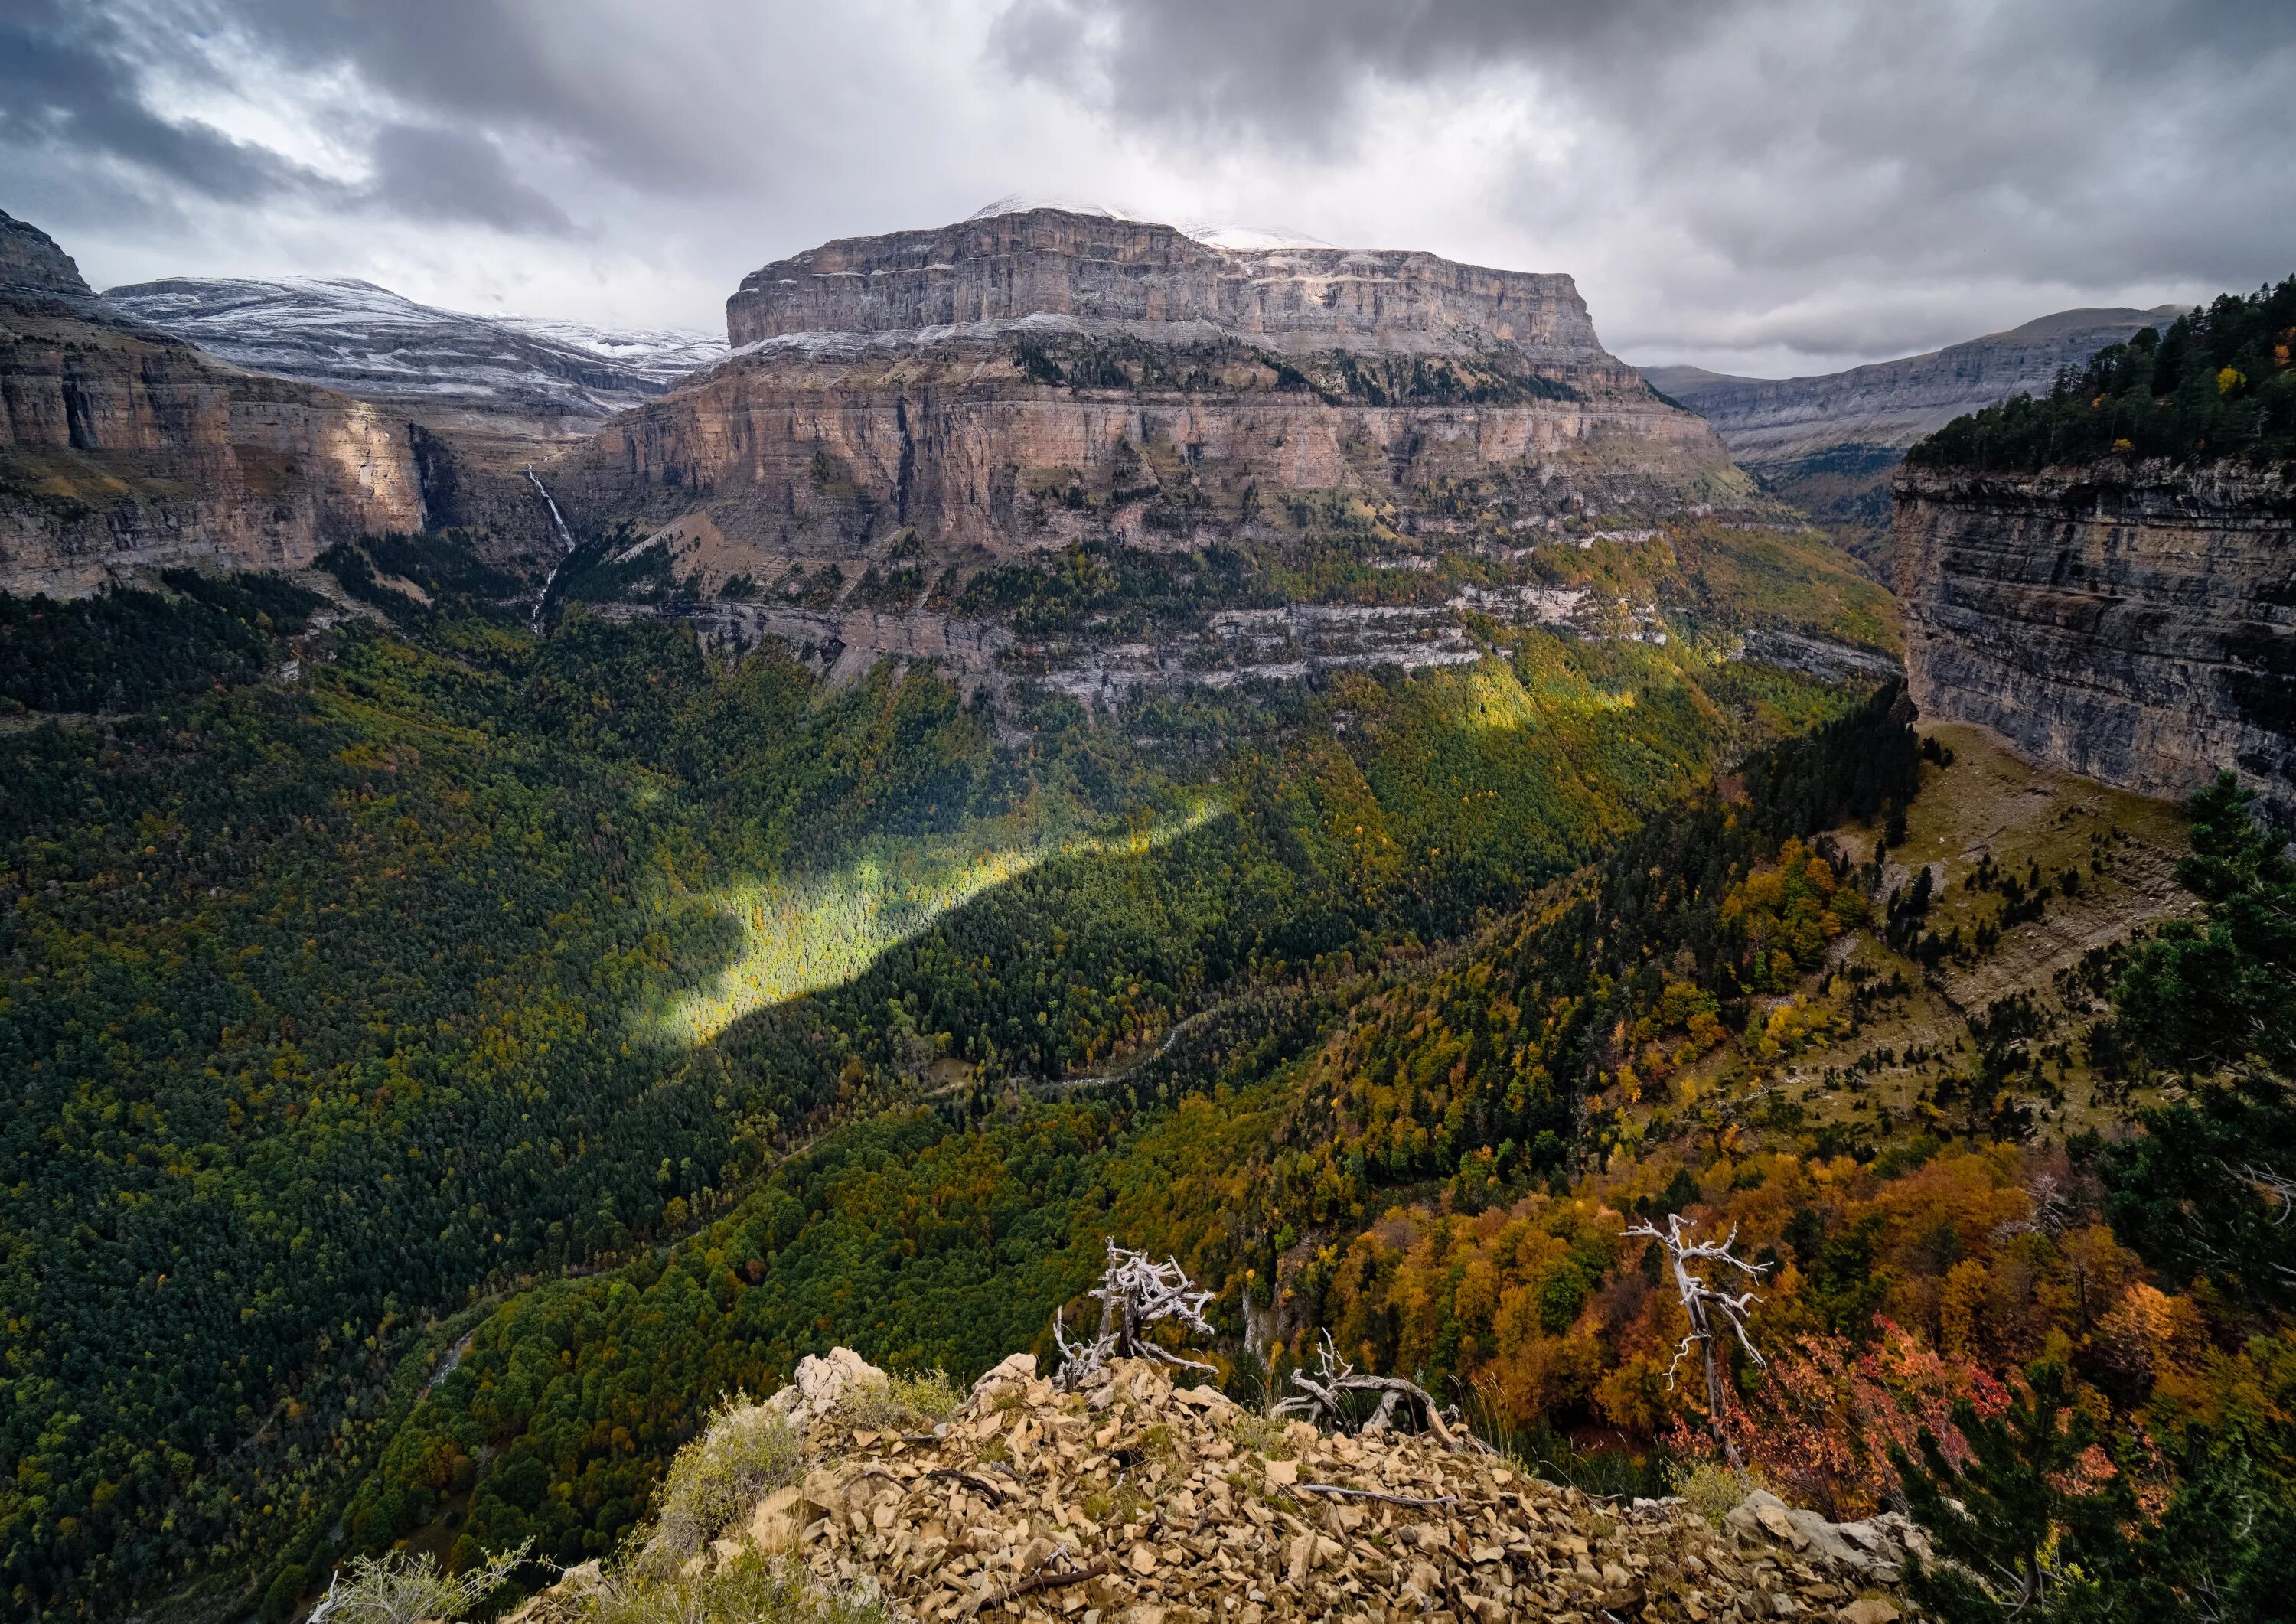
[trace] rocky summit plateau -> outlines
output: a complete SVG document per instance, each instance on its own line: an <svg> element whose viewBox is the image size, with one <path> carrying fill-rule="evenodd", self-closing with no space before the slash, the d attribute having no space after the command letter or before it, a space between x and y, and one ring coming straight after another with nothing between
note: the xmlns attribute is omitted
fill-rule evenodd
<svg viewBox="0 0 2296 1624"><path fill-rule="evenodd" d="M1602 346L1571 278L1462 266L1425 253L1213 247L1165 226L1039 208L932 230L834 242L753 272L727 302L728 360L611 422L548 477L579 529L621 536L608 562L632 582L677 583L677 601L741 599L755 607L710 611L717 625L754 624L857 654L908 652L881 641L890 609L915 644L915 619L981 602L984 575L1078 547L1180 558L1210 547L1275 548L1313 530L1349 530L1379 567L1426 571L1439 554L1478 549L1518 561L1534 548L1759 504L1709 423L1664 399ZM937 626L926 643L978 644L973 632Z"/></svg>
<svg viewBox="0 0 2296 1624"><path fill-rule="evenodd" d="M906 333L918 330L1066 316L1088 330L1169 341L1185 332L1256 342L1292 354L1334 349L1370 353L1433 354L1504 348L1566 365L1589 363L1612 371L1570 276L1472 267L1418 251L1375 251L1308 246L1244 250L1212 246L1168 226L1041 207L991 215L946 227L832 242L752 272L727 303L728 340L739 347L816 333Z"/></svg>

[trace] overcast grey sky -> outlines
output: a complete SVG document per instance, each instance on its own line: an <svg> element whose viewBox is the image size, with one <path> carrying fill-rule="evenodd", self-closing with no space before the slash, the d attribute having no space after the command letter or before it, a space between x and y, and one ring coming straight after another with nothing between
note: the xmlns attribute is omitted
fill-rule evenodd
<svg viewBox="0 0 2296 1624"><path fill-rule="evenodd" d="M748 269L828 238L949 222L1005 193L1095 201L1145 217L1274 226L1349 246L1419 247L1476 263L1575 274L1607 344L1628 357L1780 375L1916 351L2072 305L2189 300L2296 271L2296 4L2284 0L0 0L0 207L52 232L98 286L174 274L350 274L455 308L722 330L722 300Z"/></svg>

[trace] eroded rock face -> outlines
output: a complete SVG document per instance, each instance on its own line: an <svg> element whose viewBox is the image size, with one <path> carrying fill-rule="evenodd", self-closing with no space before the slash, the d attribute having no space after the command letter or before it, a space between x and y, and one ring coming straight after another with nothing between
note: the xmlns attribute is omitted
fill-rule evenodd
<svg viewBox="0 0 2296 1624"><path fill-rule="evenodd" d="M705 510L724 535L774 560L860 558L871 540L906 528L939 550L978 547L993 555L1061 547L1096 529L1145 545L1182 545L1228 533L1286 492L1358 491L1407 504L1442 480L1489 480L1517 487L1532 512L1567 503L1604 507L1644 495L1686 505L1742 495L1744 484L1704 423L1648 397L1542 400L1522 389L1514 401L1382 403L1322 396L1228 349L1173 357L1180 380L1062 387L1030 379L1009 344L987 338L835 360L791 353L740 358L667 398L613 420L562 476L576 500L598 519L627 513L656 523ZM1083 372L1103 357L1081 338L1046 357Z"/></svg>
<svg viewBox="0 0 2296 1624"><path fill-rule="evenodd" d="M54 294L70 298L88 298L92 293L73 260L55 242L37 227L0 211L0 292Z"/></svg>
<svg viewBox="0 0 2296 1624"><path fill-rule="evenodd" d="M235 570L305 568L332 542L369 533L423 528L422 485L406 423L368 404L289 381L239 373L159 334L42 301L0 298L0 591L75 595L143 570L208 562Z"/></svg>
<svg viewBox="0 0 2296 1624"><path fill-rule="evenodd" d="M2001 477L1908 468L1895 483L1898 587L1906 610L1910 692L1926 717L1982 723L2032 758L2149 795L2183 795L2221 768L2232 768L2286 821L2296 813L2296 490L2284 472L2227 463L2198 470L2110 463L2087 471Z"/></svg>
<svg viewBox="0 0 2296 1624"><path fill-rule="evenodd" d="M1667 513L1749 502L1751 488L1705 422L1665 402L1601 347L1570 278L1462 267L1426 254L1214 248L1167 227L1040 209L931 231L833 242L755 273L729 302L729 335L746 350L668 397L617 418L557 476L584 521L709 534L709 555L692 562L705 592L740 574L764 587L827 562L868 567L890 543L933 575L1098 539L1169 552L1321 523L1303 504L1365 504L1400 526L1455 524L1459 512L1496 513L1520 527L1595 513Z"/></svg>
<svg viewBox="0 0 2296 1624"><path fill-rule="evenodd" d="M1038 208L930 230L835 241L751 273L727 303L728 339L737 346L795 333L876 333L1016 320L1041 313L1116 326L1195 326L1297 352L1337 348L1406 353L1504 345L1558 359L1607 361L1571 277L1465 267L1426 253L1309 248L1236 250L1209 247L1168 226Z"/></svg>

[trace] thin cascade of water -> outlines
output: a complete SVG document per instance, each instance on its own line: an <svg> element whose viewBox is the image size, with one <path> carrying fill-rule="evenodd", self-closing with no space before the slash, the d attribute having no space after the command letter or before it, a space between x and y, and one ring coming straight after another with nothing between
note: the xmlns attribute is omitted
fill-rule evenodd
<svg viewBox="0 0 2296 1624"><path fill-rule="evenodd" d="M526 476L545 502L562 547L562 558L546 577L536 603L530 622L530 628L537 633L541 630L542 619L549 592L566 561L575 549L575 540L555 502L529 463L525 470Z"/></svg>

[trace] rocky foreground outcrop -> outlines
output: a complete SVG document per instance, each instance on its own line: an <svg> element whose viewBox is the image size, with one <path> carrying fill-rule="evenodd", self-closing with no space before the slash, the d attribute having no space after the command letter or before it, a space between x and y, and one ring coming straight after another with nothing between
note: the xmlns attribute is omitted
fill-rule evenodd
<svg viewBox="0 0 2296 1624"><path fill-rule="evenodd" d="M689 1575L755 1560L755 1552L792 1556L823 1595L879 1601L896 1620L1075 1619L1081 1624L1259 1624L1271 1619L1731 1620L1797 1617L1890 1624L1905 1609L1895 1590L1914 1530L1895 1516L1840 1526L1758 1492L1714 1529L1681 1500L1619 1504L1546 1483L1494 1455L1448 1452L1431 1438L1386 1431L1339 1437L1251 1415L1212 1388L1176 1389L1162 1366L1122 1358L1064 1394L1019 1355L988 1373L952 1418L929 1431L854 1424L846 1401L886 1379L842 1349L801 1366L799 1382L767 1405L807 1428L799 1480L771 1492L685 1565ZM615 1579L589 1563L524 1607L520 1624L572 1624Z"/></svg>
<svg viewBox="0 0 2296 1624"><path fill-rule="evenodd" d="M2113 460L2093 468L2016 476L1910 467L1896 480L1896 540L1911 693L1926 718L1983 724L2031 759L2153 796L2183 795L2221 768L2232 768L2284 819L2296 816L2296 488L2288 472L2231 463L2185 468Z"/></svg>

